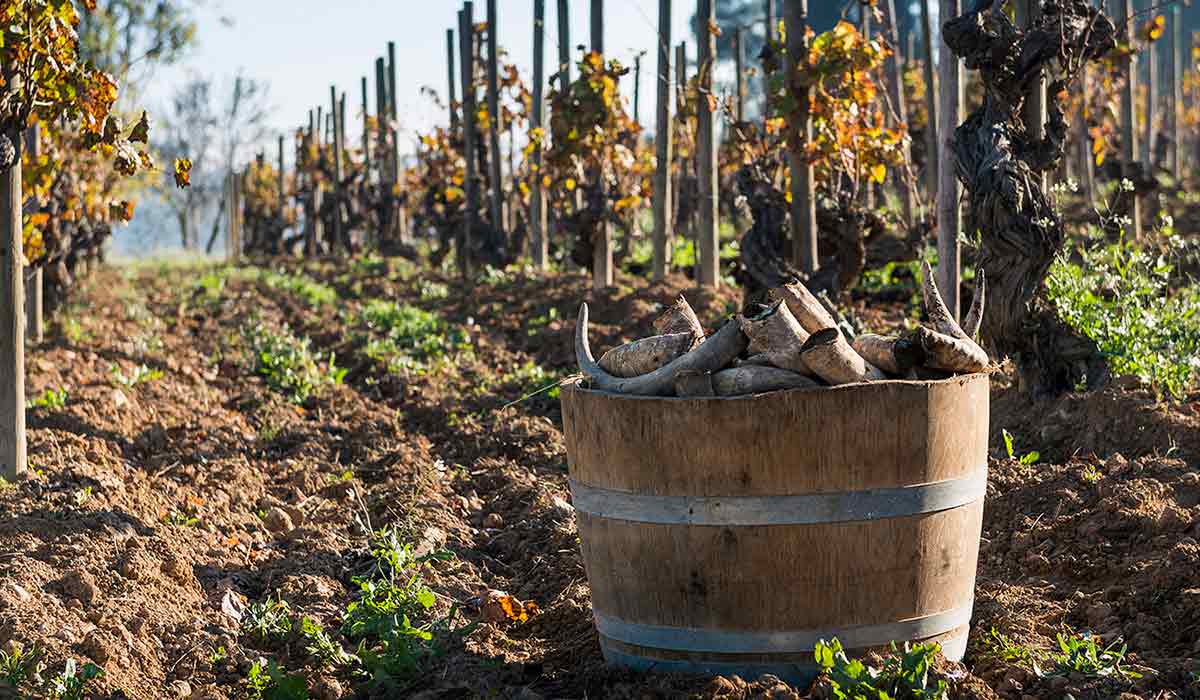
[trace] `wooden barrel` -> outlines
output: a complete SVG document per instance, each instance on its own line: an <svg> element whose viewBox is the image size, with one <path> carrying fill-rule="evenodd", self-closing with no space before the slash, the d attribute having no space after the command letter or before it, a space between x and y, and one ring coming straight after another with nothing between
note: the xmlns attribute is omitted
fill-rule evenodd
<svg viewBox="0 0 1200 700"><path fill-rule="evenodd" d="M793 682L808 682L816 673L812 652L817 641L837 637L851 654L904 641L939 641L947 658L958 661L964 653L971 614L987 472L989 380L978 373L940 381L891 381L729 398L682 399L623 396L573 387L563 388L562 403L573 500L601 646L608 662L643 670L757 676L767 672Z"/></svg>

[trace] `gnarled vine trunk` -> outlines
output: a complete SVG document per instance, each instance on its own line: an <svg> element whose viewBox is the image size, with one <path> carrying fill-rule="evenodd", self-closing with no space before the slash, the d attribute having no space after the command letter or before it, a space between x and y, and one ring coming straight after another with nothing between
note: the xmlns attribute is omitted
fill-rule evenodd
<svg viewBox="0 0 1200 700"><path fill-rule="evenodd" d="M994 356L1011 356L1018 366L1022 387L1035 394L1055 394L1072 388L1083 378L1092 388L1107 380L1108 369L1095 343L1065 324L1045 296L1043 283L1054 258L1064 245L1063 224L1043 188L1040 175L1055 168L1063 155L1067 127L1060 95L1065 95L1085 62L1096 60L1115 47L1113 23L1084 0L1045 0L1039 21L1024 31L1017 29L1002 10L1002 0L984 8L952 19L943 26L946 43L970 70L978 70L986 91L982 105L956 131L953 145L956 173L968 193L966 230L982 234L977 264L985 270L988 284L989 308L982 325L982 339ZM1022 106L1031 88L1044 74L1049 81L1045 138L1035 140L1022 120Z"/></svg>

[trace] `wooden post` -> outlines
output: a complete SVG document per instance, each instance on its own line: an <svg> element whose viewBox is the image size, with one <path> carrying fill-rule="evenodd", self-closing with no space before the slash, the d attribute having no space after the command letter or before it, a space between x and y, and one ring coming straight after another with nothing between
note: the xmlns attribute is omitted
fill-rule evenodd
<svg viewBox="0 0 1200 700"><path fill-rule="evenodd" d="M43 267L39 265L30 270L27 275L25 286L26 320L26 340L33 344L41 344L44 339L43 278ZM40 152L40 122L34 122L26 132L26 149L31 158L37 159Z"/></svg>
<svg viewBox="0 0 1200 700"><path fill-rule="evenodd" d="M468 279L471 273L470 256L470 242L478 210L478 183L476 170L477 162L475 155L476 137L476 118L475 93L473 85L474 67L474 28L473 1L467 0L459 14L460 54L460 65L463 100L462 112L465 168L465 182L464 215L456 246L456 254L459 271L463 279Z"/></svg>
<svg viewBox="0 0 1200 700"><path fill-rule="evenodd" d="M1172 21L1170 45L1171 55L1170 61L1171 71L1170 80L1172 87L1169 113L1170 117L1169 127L1171 136L1170 165L1173 177L1177 185L1181 183L1183 174L1181 141L1183 132L1180 126L1180 113L1183 108L1182 88L1183 84L1183 52L1182 9L1177 2L1172 8Z"/></svg>
<svg viewBox="0 0 1200 700"><path fill-rule="evenodd" d="M677 91L676 114L683 114L686 110L685 102L688 78L687 71L687 59L686 42L680 42L675 51L675 66ZM683 188L687 186L689 175L694 176L695 172L691 165L695 163L695 153L690 153L686 156L680 156L678 166L678 177L674 185L675 196L671 199L673 206L682 212ZM693 242L694 249L699 248L695 244L695 235L694 216L684 216L680 215L678 224L682 230L674 232L683 236L684 240ZM686 121L680 121L680 128L685 129L689 128ZM668 252L667 265L670 265L670 252Z"/></svg>
<svg viewBox="0 0 1200 700"><path fill-rule="evenodd" d="M949 310L957 320L960 316L960 251L959 234L961 230L960 185L953 167L941 167L937 192L937 212L938 286ZM940 121L938 126L939 144L937 159L945 165L953 162L952 142L963 110L964 94L961 60L947 47L939 31L940 53L939 71L941 78L941 98ZM960 0L941 0L939 15L943 22L960 15Z"/></svg>
<svg viewBox="0 0 1200 700"><path fill-rule="evenodd" d="M337 120L335 117L334 122L334 233L334 238L330 247L330 251L336 246L342 245L342 139L338 129ZM329 98L331 114L337 116L337 86L329 85Z"/></svg>
<svg viewBox="0 0 1200 700"><path fill-rule="evenodd" d="M641 124L640 115L640 91L641 53L635 56L634 81L634 89L633 118L635 123Z"/></svg>
<svg viewBox="0 0 1200 700"><path fill-rule="evenodd" d="M1135 53L1130 52L1126 62L1127 81L1121 95L1122 152L1126 178L1130 175L1138 154L1138 136L1135 121L1135 113L1137 81L1137 61ZM1131 0L1119 0L1122 12L1118 26L1121 30L1124 39L1129 46L1133 46L1135 19ZM1137 240L1141 240L1141 210L1139 198L1133 193L1123 193L1130 200L1129 213L1133 237Z"/></svg>
<svg viewBox="0 0 1200 700"><path fill-rule="evenodd" d="M1153 173L1154 167L1154 141L1155 131L1154 126L1156 119L1158 93L1157 84L1157 55L1156 42L1147 41L1145 47L1145 57L1147 65L1146 77L1147 81L1145 112L1144 136L1142 142L1142 159L1145 165L1147 174Z"/></svg>
<svg viewBox="0 0 1200 700"><path fill-rule="evenodd" d="M281 134L278 138L278 204L280 213L281 227L286 219L285 162L285 137Z"/></svg>
<svg viewBox="0 0 1200 700"><path fill-rule="evenodd" d="M1086 200L1090 206L1095 199L1095 178L1094 155L1092 151L1092 141L1089 126L1085 118L1085 106L1081 103L1077 113L1076 121L1078 132L1078 166ZM1085 65L1081 72L1082 95L1091 95L1091 72L1090 67Z"/></svg>
<svg viewBox="0 0 1200 700"><path fill-rule="evenodd" d="M305 239L305 256L312 259L318 255L320 241L324 238L323 223L320 215L323 204L323 195L322 186L318 181L314 181L309 195L308 210L308 218L306 222Z"/></svg>
<svg viewBox="0 0 1200 700"><path fill-rule="evenodd" d="M364 167L364 173L369 173L370 169L371 155L370 150L369 109L368 80L366 76L361 76L361 99L362 121L362 147Z"/></svg>
<svg viewBox="0 0 1200 700"><path fill-rule="evenodd" d="M570 30L568 0L557 0L557 24L560 83L560 87L564 87L570 83L571 63L571 57L572 49L570 39Z"/></svg>
<svg viewBox="0 0 1200 700"><path fill-rule="evenodd" d="M23 201L20 158L22 149L19 138L12 143L16 153L15 165L0 173L0 477L12 482L25 473L27 466L25 424L24 330L23 231L22 205ZM5 72L10 84L17 80L6 66Z"/></svg>
<svg viewBox="0 0 1200 700"><path fill-rule="evenodd" d="M699 181L699 221L698 282L700 286L714 288L719 286L719 241L717 185L717 157L715 131L715 114L709 108L707 96L713 94L713 74L716 64L716 36L705 28L715 23L714 0L697 0L697 16L700 26L704 28L699 37L699 94L697 138L697 170Z"/></svg>
<svg viewBox="0 0 1200 700"><path fill-rule="evenodd" d="M1047 109L1045 89L1045 78L1033 82L1025 102L1022 118L1030 134L1030 138L1036 141L1044 140L1047 117ZM1042 0L1020 0L1016 5L1016 17L1017 25L1024 29L1030 28L1040 19ZM1043 172L1041 180L1045 189L1046 176Z"/></svg>
<svg viewBox="0 0 1200 700"><path fill-rule="evenodd" d="M389 101L386 75L385 58L377 57L375 62L376 84L376 101L377 131L375 135L376 141L376 167L378 171L378 181L384 185L388 185L387 152L386 146L387 140L385 128L388 120Z"/></svg>
<svg viewBox="0 0 1200 700"><path fill-rule="evenodd" d="M797 103L796 117L791 121L788 140L789 166L791 173L791 233L793 245L793 264L807 275L813 275L819 268L813 165L805 159L805 147L812 139L812 125L810 111L811 88L800 88L794 84L788 88L795 95ZM808 55L808 47L806 39L808 0L791 0L785 4L785 15L788 63L788 76L794 73L796 57Z"/></svg>
<svg viewBox="0 0 1200 700"><path fill-rule="evenodd" d="M531 232L533 247L533 263L538 270L548 270L549 258L547 219L543 198L542 173L542 149L539 144L533 149L531 165L531 192L530 196L531 222ZM545 0L534 0L533 54L533 72L531 129L543 129L544 109L544 86L545 82L544 65Z"/></svg>
<svg viewBox="0 0 1200 700"><path fill-rule="evenodd" d="M597 290L612 286L614 281L613 258L613 243L611 225L606 217L602 217L597 224L598 230L594 231L593 246L593 288ZM604 7L603 0L590 0L591 36L591 50L604 57ZM598 170L588 175L595 194L607 208L607 193L602 171Z"/></svg>
<svg viewBox="0 0 1200 700"><path fill-rule="evenodd" d="M734 40L735 56L736 85L735 120L741 123L745 118L744 106L746 93L745 82L745 72L744 32L743 27L739 26L735 30Z"/></svg>
<svg viewBox="0 0 1200 700"><path fill-rule="evenodd" d="M926 87L926 105L928 120L925 137L926 149L926 182L928 199L932 199L937 191L939 181L939 166L940 142L937 136L937 130L940 123L938 112L939 104L938 95L939 89L935 71L933 46L940 36L940 31L934 35L929 4L938 0L920 0L920 6L924 43L924 54L923 58Z"/></svg>
<svg viewBox="0 0 1200 700"><path fill-rule="evenodd" d="M325 131L327 123L324 119L323 114L323 108L318 104L316 114L317 126L320 131L318 133L318 139L317 143L319 148L325 144Z"/></svg>
<svg viewBox="0 0 1200 700"><path fill-rule="evenodd" d="M398 183L399 153L398 135L396 122L398 114L397 107L397 70L395 54L396 50L394 41L388 41L387 72L387 108L386 112L389 118L387 132L387 147L386 160L389 170L390 183L394 185Z"/></svg>
<svg viewBox="0 0 1200 700"><path fill-rule="evenodd" d="M503 217L503 179L499 133L499 124L501 116L499 102L498 73L497 0L487 0L488 47L487 52L487 92L489 160L490 200L491 224L499 231L505 231L505 223Z"/></svg>
<svg viewBox="0 0 1200 700"><path fill-rule="evenodd" d="M446 29L447 70L448 86L448 100L449 120L451 131L456 133L459 128L459 117L455 105L457 101L457 91L455 71L455 57L454 28Z"/></svg>
<svg viewBox="0 0 1200 700"><path fill-rule="evenodd" d="M670 219L672 212L671 162L673 157L673 132L670 107L671 89L670 49L671 45L671 0L659 0L658 68L656 75L656 126L655 136L656 158L654 213L652 280L662 280L669 270L668 235L671 224Z"/></svg>
<svg viewBox="0 0 1200 700"><path fill-rule="evenodd" d="M871 182L869 173L859 165L857 178L861 188L860 195L862 203L867 210L874 209L875 203L875 185ZM872 34L871 17L871 8L860 3L859 7L860 15L860 31L864 39L869 42Z"/></svg>
<svg viewBox="0 0 1200 700"><path fill-rule="evenodd" d="M888 19L887 38L892 48L892 54L889 58L887 66L889 97L897 121L907 125L909 120L903 85L903 61L900 55L898 20L895 7L897 0L886 0L885 7ZM916 206L915 196L905 170L897 172L896 181L898 185L898 192L901 202L905 226L909 227L913 225Z"/></svg>
<svg viewBox="0 0 1200 700"><path fill-rule="evenodd" d="M769 44L777 40L776 0L765 0L764 4L765 34L765 40ZM766 50L763 54L764 61L762 77L762 89L764 98L763 107L763 118L764 122L771 117L770 73L767 69L767 57L772 53Z"/></svg>

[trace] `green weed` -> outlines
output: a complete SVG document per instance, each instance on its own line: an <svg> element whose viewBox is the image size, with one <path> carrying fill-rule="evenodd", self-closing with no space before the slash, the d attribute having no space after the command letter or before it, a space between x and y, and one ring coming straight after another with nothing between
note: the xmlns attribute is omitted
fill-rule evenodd
<svg viewBox="0 0 1200 700"><path fill-rule="evenodd" d="M427 302L443 300L449 297L449 287L445 284L427 279L423 279L418 282L417 289L421 301Z"/></svg>
<svg viewBox="0 0 1200 700"><path fill-rule="evenodd" d="M273 599L268 597L249 606L243 615L241 627L243 633L255 638L262 643L285 638L292 630L291 613L289 605L281 599Z"/></svg>
<svg viewBox="0 0 1200 700"><path fill-rule="evenodd" d="M60 328L63 335L72 345L79 345L83 342L92 340L93 336L90 330L84 328L81 322L76 317L63 317L60 321Z"/></svg>
<svg viewBox="0 0 1200 700"><path fill-rule="evenodd" d="M303 404L326 384L340 384L344 378L346 371L336 367L335 358L331 355L324 369L318 363L318 358L311 351L309 338L296 338L286 326L277 333L261 323L252 323L242 326L242 337L249 351L249 363L253 372L263 377L271 388L285 394L296 404Z"/></svg>
<svg viewBox="0 0 1200 700"><path fill-rule="evenodd" d="M1037 463L1040 458L1040 452L1035 450L1026 453L1018 457L1015 451L1015 440L1012 434L1006 429L1002 429L1002 436L1004 441L1006 453L1009 459L1014 459L1023 465L1032 465Z"/></svg>
<svg viewBox="0 0 1200 700"><path fill-rule="evenodd" d="M1116 242L1090 246L1082 245L1075 251L1077 263L1065 253L1052 264L1046 284L1049 298L1067 323L1094 341L1106 356L1114 373L1134 375L1157 392L1180 398L1195 384L1200 368L1200 285L1192 285L1171 293L1170 288L1173 266L1165 255L1154 253L1123 239Z"/></svg>
<svg viewBox="0 0 1200 700"><path fill-rule="evenodd" d="M311 308L317 308L331 306L337 302L338 296L334 289L303 275L282 274L271 271L265 271L259 276L263 283L271 289L289 292L303 301L305 305Z"/></svg>
<svg viewBox="0 0 1200 700"><path fill-rule="evenodd" d="M1057 671L1063 673L1079 673L1094 677L1106 677L1113 676L1135 680L1141 678L1141 674L1128 668L1123 665L1127 647L1120 639L1103 648L1094 636L1086 633L1082 635L1058 633L1057 640L1060 653L1054 656Z"/></svg>
<svg viewBox="0 0 1200 700"><path fill-rule="evenodd" d="M366 355L378 361L387 361L390 371L424 371L430 363L441 359L453 353L464 351L470 348L469 336L460 329L452 327L437 315L416 307L379 300L374 300L365 306L360 315L360 322L376 334L368 342L364 350Z"/></svg>
<svg viewBox="0 0 1200 700"><path fill-rule="evenodd" d="M101 678L104 674L103 670L94 664L88 663L79 667L74 659L67 659L63 672L49 681L49 696L55 700L82 700L88 684L93 680Z"/></svg>
<svg viewBox="0 0 1200 700"><path fill-rule="evenodd" d="M856 659L848 658L840 642L835 638L830 642L820 641L815 648L816 663L831 684L835 698L847 700L888 700L897 699L926 700L944 700L948 693L948 685L944 679L930 677L933 662L940 649L938 644L905 644L902 651L893 642L892 652L886 659L882 668L871 667Z"/></svg>
<svg viewBox="0 0 1200 700"><path fill-rule="evenodd" d="M164 371L157 369L152 369L143 364L131 370L130 375L125 375L118 365L114 364L109 366L109 373L113 381L118 385L128 388L132 388L142 383L156 381L160 379L164 376Z"/></svg>
<svg viewBox="0 0 1200 700"><path fill-rule="evenodd" d="M64 387L57 389L47 389L38 397L27 403L27 408L42 408L52 411L57 411L62 410L66 406L68 398L68 393Z"/></svg>
<svg viewBox="0 0 1200 700"><path fill-rule="evenodd" d="M349 665L358 661L357 657L345 651L341 644L334 640L317 621L306 616L301 619L301 635L306 641L306 651L318 659L327 666L338 667Z"/></svg>
<svg viewBox="0 0 1200 700"><path fill-rule="evenodd" d="M41 683L41 678L40 674L43 668L42 655L36 647L31 652L26 652L20 647L7 651L0 650L0 688L6 687L16 691L27 685L37 685Z"/></svg>
<svg viewBox="0 0 1200 700"><path fill-rule="evenodd" d="M1038 661L1033 650L1016 642L1006 635L999 632L993 626L982 642L984 655L1010 664L1020 666L1032 671L1038 675L1042 674Z"/></svg>
<svg viewBox="0 0 1200 700"><path fill-rule="evenodd" d="M307 680L301 674L289 674L275 662L260 659L251 666L243 683L248 700L307 700L310 696L307 685Z"/></svg>

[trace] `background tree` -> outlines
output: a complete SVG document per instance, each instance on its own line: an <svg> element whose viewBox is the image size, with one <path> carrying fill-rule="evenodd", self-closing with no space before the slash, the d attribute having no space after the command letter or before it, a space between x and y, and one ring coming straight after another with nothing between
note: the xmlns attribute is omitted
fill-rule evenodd
<svg viewBox="0 0 1200 700"><path fill-rule="evenodd" d="M82 14L79 32L81 57L114 76L123 87L123 96L128 97L142 86L155 68L175 63L183 57L195 39L195 10L202 0L97 0L94 12Z"/></svg>
<svg viewBox="0 0 1200 700"><path fill-rule="evenodd" d="M181 190L173 186L171 174L165 174L156 188L178 221L181 245L186 251L198 246L197 216L211 204L221 181L214 166L221 159L217 154L220 120L215 108L212 78L194 76L176 88L168 110L159 110L162 136L154 139L154 147L163 158L187 157L192 160L194 173L191 187Z"/></svg>

